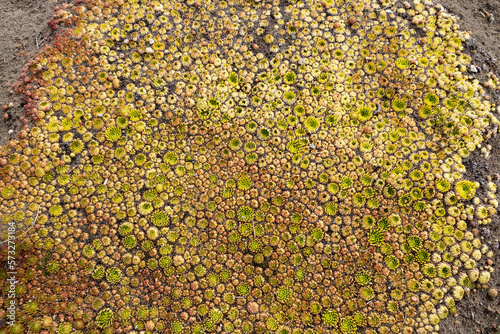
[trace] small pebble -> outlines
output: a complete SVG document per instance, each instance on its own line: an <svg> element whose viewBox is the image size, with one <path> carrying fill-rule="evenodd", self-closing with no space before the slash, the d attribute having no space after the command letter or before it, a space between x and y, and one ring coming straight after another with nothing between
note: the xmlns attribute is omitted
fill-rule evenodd
<svg viewBox="0 0 500 334"><path fill-rule="evenodd" d="M473 65L470 66L470 71L474 73L477 73L478 72L477 68Z"/></svg>
<svg viewBox="0 0 500 334"><path fill-rule="evenodd" d="M255 302L250 302L249 304L248 302L247 308L248 312L252 314L253 314L257 313L259 309L259 305Z"/></svg>

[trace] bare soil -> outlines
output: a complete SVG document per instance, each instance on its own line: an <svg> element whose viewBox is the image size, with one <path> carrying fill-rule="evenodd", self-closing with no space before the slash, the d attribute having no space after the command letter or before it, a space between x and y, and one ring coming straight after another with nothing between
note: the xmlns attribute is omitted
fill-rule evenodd
<svg viewBox="0 0 500 334"><path fill-rule="evenodd" d="M464 51L473 57L472 63L479 72L468 71L481 82L486 81L488 72L500 76L500 0L441 0L440 2L447 11L457 16L461 29L471 32L472 39L467 43ZM467 334L475 333L500 334L500 296L493 298L489 297L488 290L483 290L474 291L457 305L457 315L449 317L440 323L440 333ZM488 176L492 176L492 180L499 186L500 182L500 136L489 138L488 142L492 147L491 155L486 159L476 152L469 157L465 164L468 178L476 180L485 185ZM495 271L488 285L488 289L500 290L500 218L497 214L488 226L481 228L475 228L475 231L494 252L492 260ZM497 90L488 92L493 103L500 107L500 92ZM497 112L496 117L500 118Z"/></svg>
<svg viewBox="0 0 500 334"><path fill-rule="evenodd" d="M0 0L0 145L5 145L9 140L14 138L23 126L24 121L29 128L29 120L25 120L22 96L16 96L13 92L12 86L18 79L23 68L29 60L33 58L42 47L53 40L55 33L46 23L55 13L54 7L66 2L62 0ZM472 38L463 51L472 56L474 65L479 72L469 72L482 82L486 80L488 73L494 73L500 77L500 0L440 0L443 7L458 17L461 29L470 31ZM492 298L488 296L488 288L475 291L457 305L458 312L456 316L451 316L440 323L440 334L464 334L477 333L500 334L500 297ZM489 160L477 153L470 156L466 164L468 177L485 184L489 175L500 186L500 136L490 138L488 142L493 148ZM475 231L494 252L493 263L495 270L487 287L500 290L500 219L497 215L487 227L474 227ZM489 91L491 100L500 106L500 91Z"/></svg>
<svg viewBox="0 0 500 334"><path fill-rule="evenodd" d="M19 77L22 69L29 60L33 58L42 47L51 42L54 35L53 31L46 22L54 15L55 0L0 0L0 6L0 121L0 145L3 145L15 137L22 127L24 118L23 97L14 95L12 86Z"/></svg>

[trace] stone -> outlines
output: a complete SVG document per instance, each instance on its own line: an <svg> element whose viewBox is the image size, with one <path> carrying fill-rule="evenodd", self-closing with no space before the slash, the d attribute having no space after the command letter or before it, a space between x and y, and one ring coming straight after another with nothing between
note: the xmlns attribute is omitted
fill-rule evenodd
<svg viewBox="0 0 500 334"><path fill-rule="evenodd" d="M258 312L259 310L259 305L255 302L251 301L253 302L249 302L247 306L247 309L249 313L254 314Z"/></svg>

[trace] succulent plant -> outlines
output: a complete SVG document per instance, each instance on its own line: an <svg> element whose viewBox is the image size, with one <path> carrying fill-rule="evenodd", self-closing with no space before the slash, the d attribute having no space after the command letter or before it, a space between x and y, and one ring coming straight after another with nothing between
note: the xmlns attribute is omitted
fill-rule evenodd
<svg viewBox="0 0 500 334"><path fill-rule="evenodd" d="M496 211L495 186L487 185L488 202L474 196L483 192L479 183L466 179L464 159L483 144L488 130L498 123L482 86L462 74L470 60L460 46L469 36L455 27L454 18L424 0L402 6L391 0L357 3L338 1L244 1L154 1L147 3L96 0L61 9L55 21L75 25L38 55L15 90L27 94L27 112L35 116L34 127L0 149L1 222L28 231L17 261L24 272L17 292L45 291L35 297L22 299L25 317L14 331L24 332L25 328L103 332L137 330L203 333L217 331L252 333L269 331L313 333L311 327L323 327L334 333L436 332L439 321L455 310L454 302L463 298L471 288L486 285L491 278L485 261L490 251L468 229L468 218L487 225ZM55 316L36 320L39 310L50 310ZM425 38L416 33L425 26ZM64 299L67 311L58 305ZM41 270L31 270L39 262Z"/></svg>
<svg viewBox="0 0 500 334"><path fill-rule="evenodd" d="M96 322L98 327L103 329L108 328L111 326L114 319L114 314L112 310L108 308L101 310L98 314L96 318Z"/></svg>

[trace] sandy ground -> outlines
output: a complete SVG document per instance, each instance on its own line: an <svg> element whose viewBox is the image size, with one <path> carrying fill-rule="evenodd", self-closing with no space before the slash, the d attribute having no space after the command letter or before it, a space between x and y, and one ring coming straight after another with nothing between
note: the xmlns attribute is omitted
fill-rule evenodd
<svg viewBox="0 0 500 334"><path fill-rule="evenodd" d="M472 38L464 51L471 55L473 59L472 64L481 70L476 73L471 73L483 83L488 72L493 72L498 76L500 72L500 0L441 0L441 4L451 13L455 14L458 18L461 29L470 31ZM481 290L472 293L464 300L458 304L458 316L450 317L441 323L441 333L490 333L495 334L500 333L500 297L490 298L487 291ZM500 185L499 175L500 171L500 136L490 139L489 143L492 147L492 153L489 159L485 161L478 153L470 156L466 165L468 176L483 183L488 175L493 176L493 181ZM500 289L500 218L498 214L487 228L481 228L476 231L495 251L495 255L493 259L495 271L489 284L490 288ZM490 96L493 102L500 106L500 92L490 91Z"/></svg>
<svg viewBox="0 0 500 334"><path fill-rule="evenodd" d="M34 57L40 48L52 41L54 33L47 23L54 13L55 2L51 0L0 0L0 7L0 112L0 145L5 144L9 139L14 138L21 128L24 114L21 96L12 95L12 87L26 62Z"/></svg>
<svg viewBox="0 0 500 334"><path fill-rule="evenodd" d="M51 42L55 34L47 23L54 13L54 7L62 4L53 0L0 0L0 141L0 145L6 144L10 138L14 138L23 125L24 119L23 97L13 94L12 87L27 62L46 44ZM473 64L479 71L473 75L483 82L490 71L500 76L500 0L442 0L441 4L450 12L458 16L461 29L471 31L472 38L464 51L473 56ZM449 317L441 323L441 334L500 333L500 297L490 298L487 290L473 291L467 298L458 304L458 315ZM493 148L490 159L486 160L477 153L467 160L468 176L483 183L489 174L500 186L500 135L488 141ZM474 233L480 235L495 252L494 261L495 272L489 284L490 288L500 289L500 219L498 215L488 227L475 229ZM500 92L491 91L490 98L500 106Z"/></svg>

